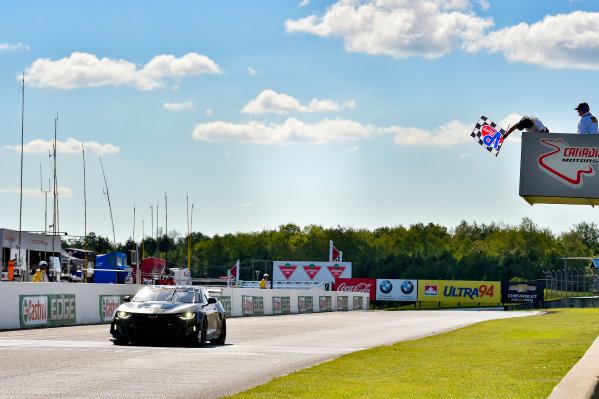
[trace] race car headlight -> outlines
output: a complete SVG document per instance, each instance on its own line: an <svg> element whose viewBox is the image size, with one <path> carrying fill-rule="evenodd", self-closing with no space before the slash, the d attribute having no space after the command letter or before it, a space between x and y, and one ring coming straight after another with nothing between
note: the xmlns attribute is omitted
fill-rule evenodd
<svg viewBox="0 0 599 399"><path fill-rule="evenodd" d="M118 311L117 314L118 317L123 319L130 318L131 316L131 314L124 311Z"/></svg>
<svg viewBox="0 0 599 399"><path fill-rule="evenodd" d="M180 319L185 320L189 320L194 318L195 314L192 312L185 312L187 313L179 314L178 316Z"/></svg>

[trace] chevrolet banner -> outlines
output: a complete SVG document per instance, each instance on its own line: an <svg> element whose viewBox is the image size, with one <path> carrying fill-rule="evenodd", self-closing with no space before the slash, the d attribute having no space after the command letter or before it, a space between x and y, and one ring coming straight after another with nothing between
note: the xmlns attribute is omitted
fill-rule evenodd
<svg viewBox="0 0 599 399"><path fill-rule="evenodd" d="M418 301L438 301L448 303L501 303L501 282L495 281L461 281L439 280L418 280Z"/></svg>
<svg viewBox="0 0 599 399"><path fill-rule="evenodd" d="M502 283L502 303L540 302L544 300L544 291L545 285L544 283L528 282L512 282L508 283Z"/></svg>

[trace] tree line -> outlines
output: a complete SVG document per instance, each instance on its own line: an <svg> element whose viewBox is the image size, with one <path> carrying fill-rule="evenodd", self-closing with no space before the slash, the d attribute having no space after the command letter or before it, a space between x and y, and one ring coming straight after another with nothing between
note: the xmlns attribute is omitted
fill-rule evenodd
<svg viewBox="0 0 599 399"><path fill-rule="evenodd" d="M372 230L343 227L325 228L319 225L311 225L301 228L294 224L281 225L276 230L208 236L195 231L189 237L176 232L135 242L130 238L124 244L116 243L116 249L122 253L137 248L141 256L167 259L169 267L188 267L188 247L191 248L190 264L192 277L205 278L217 278L224 275L240 259L240 279L255 280L255 270L262 272L270 271L271 260L328 261L329 239L343 254L343 260L353 263L353 277L372 278L451 279L466 280L522 281L545 278L543 271L561 269L564 265L563 257L591 257L599 253L599 229L595 223L584 222L573 225L569 231L556 235L547 228L541 228L525 217L518 226L511 226L500 223L482 224L462 222L452 230L434 223L419 223L408 226L383 227ZM115 246L109 239L90 233L87 237L87 248L99 254L114 251ZM64 248L84 248L84 238L63 241ZM591 262L582 260L568 263L569 267L586 268Z"/></svg>

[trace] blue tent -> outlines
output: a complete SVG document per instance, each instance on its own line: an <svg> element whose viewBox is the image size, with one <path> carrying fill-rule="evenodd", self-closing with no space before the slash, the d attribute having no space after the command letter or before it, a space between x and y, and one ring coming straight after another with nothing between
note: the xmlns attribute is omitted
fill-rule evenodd
<svg viewBox="0 0 599 399"><path fill-rule="evenodd" d="M127 258L125 253L116 252L112 252L107 254L97 256L94 275L94 283L113 283L125 284L126 273L125 271Z"/></svg>

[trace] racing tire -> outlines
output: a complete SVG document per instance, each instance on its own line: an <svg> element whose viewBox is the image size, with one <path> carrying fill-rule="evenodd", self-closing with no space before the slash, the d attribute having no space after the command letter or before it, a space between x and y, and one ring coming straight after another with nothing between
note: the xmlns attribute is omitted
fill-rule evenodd
<svg viewBox="0 0 599 399"><path fill-rule="evenodd" d="M202 322L202 324L201 329L197 332L196 337L195 344L199 347L203 347L206 345L207 339L207 323L205 317Z"/></svg>
<svg viewBox="0 0 599 399"><path fill-rule="evenodd" d="M113 339L112 341L114 345L122 346L123 345L127 345L128 343L128 341L127 340L117 339Z"/></svg>
<svg viewBox="0 0 599 399"><path fill-rule="evenodd" d="M223 318L220 331L219 337L216 339L210 342L218 345L224 345L226 340L226 319Z"/></svg>

